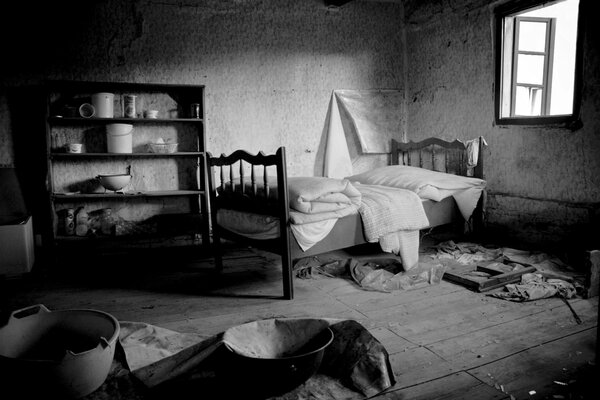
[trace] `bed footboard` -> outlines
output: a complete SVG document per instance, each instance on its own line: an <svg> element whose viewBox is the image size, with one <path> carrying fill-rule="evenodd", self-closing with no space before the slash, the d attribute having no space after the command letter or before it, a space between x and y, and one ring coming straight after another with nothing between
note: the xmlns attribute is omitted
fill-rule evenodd
<svg viewBox="0 0 600 400"><path fill-rule="evenodd" d="M219 271L223 269L221 239L222 238L260 248L281 255L282 261L282 274L284 299L293 299L293 276L290 249L290 241L289 218L285 148L281 146L274 154L267 155L261 152L253 155L243 150L238 150L227 156L223 154L219 157L214 157L207 152L206 161L208 174L213 244L216 266ZM218 213L223 209L238 211L275 217L279 222L279 235L275 238L262 240L249 238L231 231L219 225L218 220ZM219 183L215 182L219 176Z"/></svg>

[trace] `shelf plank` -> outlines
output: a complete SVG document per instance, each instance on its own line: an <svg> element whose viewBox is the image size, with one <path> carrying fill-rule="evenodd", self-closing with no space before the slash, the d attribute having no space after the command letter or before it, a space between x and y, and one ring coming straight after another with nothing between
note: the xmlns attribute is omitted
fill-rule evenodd
<svg viewBox="0 0 600 400"><path fill-rule="evenodd" d="M168 190L166 191L129 192L116 192L96 193L75 193L71 194L59 193L53 193L53 197L55 201L87 200L118 199L138 198L159 197L188 196L194 196L203 195L205 191L197 190Z"/></svg>
<svg viewBox="0 0 600 400"><path fill-rule="evenodd" d="M87 244L92 245L101 243L108 244L117 244L129 242L144 246L144 241L153 241L157 242L178 237L191 236L202 233L199 229L198 231L183 231L176 233L148 233L144 234L140 233L135 234L103 236L101 235L93 236L89 235L83 236L67 236L61 235L54 237L55 245L61 246L75 245L80 246L83 244Z"/></svg>
<svg viewBox="0 0 600 400"><path fill-rule="evenodd" d="M53 159L59 159L63 158L67 159L104 158L160 158L183 157L201 157L205 152L186 152L164 153L72 153L54 152L49 155Z"/></svg>
<svg viewBox="0 0 600 400"><path fill-rule="evenodd" d="M196 124L205 122L202 118L158 118L154 119L148 118L94 118L70 117L50 116L47 122L57 125L95 124L122 123L135 124L154 124L177 123L194 123Z"/></svg>

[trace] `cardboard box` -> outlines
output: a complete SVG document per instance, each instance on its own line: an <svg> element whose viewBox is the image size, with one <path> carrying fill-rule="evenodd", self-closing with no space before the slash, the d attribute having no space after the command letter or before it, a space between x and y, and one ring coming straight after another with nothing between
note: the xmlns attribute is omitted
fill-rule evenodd
<svg viewBox="0 0 600 400"><path fill-rule="evenodd" d="M9 275L26 273L31 271L35 258L35 253L32 223L32 217L29 216L24 219L11 224L0 225L0 275Z"/></svg>
<svg viewBox="0 0 600 400"><path fill-rule="evenodd" d="M0 213L0 275L20 274L30 272L33 266L35 249L32 222L32 217L27 211L18 177L17 171L13 168L0 168Z"/></svg>

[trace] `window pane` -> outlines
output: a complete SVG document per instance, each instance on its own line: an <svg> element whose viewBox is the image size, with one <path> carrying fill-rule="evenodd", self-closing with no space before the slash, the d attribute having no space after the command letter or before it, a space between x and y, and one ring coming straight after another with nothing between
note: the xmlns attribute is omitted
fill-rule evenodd
<svg viewBox="0 0 600 400"><path fill-rule="evenodd" d="M545 50L546 29L547 23L537 22L521 21L519 25L519 32L518 51L533 51L544 52Z"/></svg>
<svg viewBox="0 0 600 400"><path fill-rule="evenodd" d="M541 107L543 90L539 88L533 88L521 86L516 86L515 107L515 115L522 116L537 116L541 115Z"/></svg>
<svg viewBox="0 0 600 400"><path fill-rule="evenodd" d="M532 55L518 54L517 79L517 83L538 84L543 84L544 68L544 60L545 56L537 55Z"/></svg>

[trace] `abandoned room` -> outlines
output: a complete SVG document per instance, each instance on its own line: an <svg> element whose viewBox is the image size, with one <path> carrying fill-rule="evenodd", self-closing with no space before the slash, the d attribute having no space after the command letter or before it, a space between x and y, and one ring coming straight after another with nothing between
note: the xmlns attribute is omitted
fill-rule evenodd
<svg viewBox="0 0 600 400"><path fill-rule="evenodd" d="M0 91L0 398L175 399L589 399L597 397L597 332L600 249L600 27L593 19L593 0L94 0L6 4L0 14L3 41Z"/></svg>

